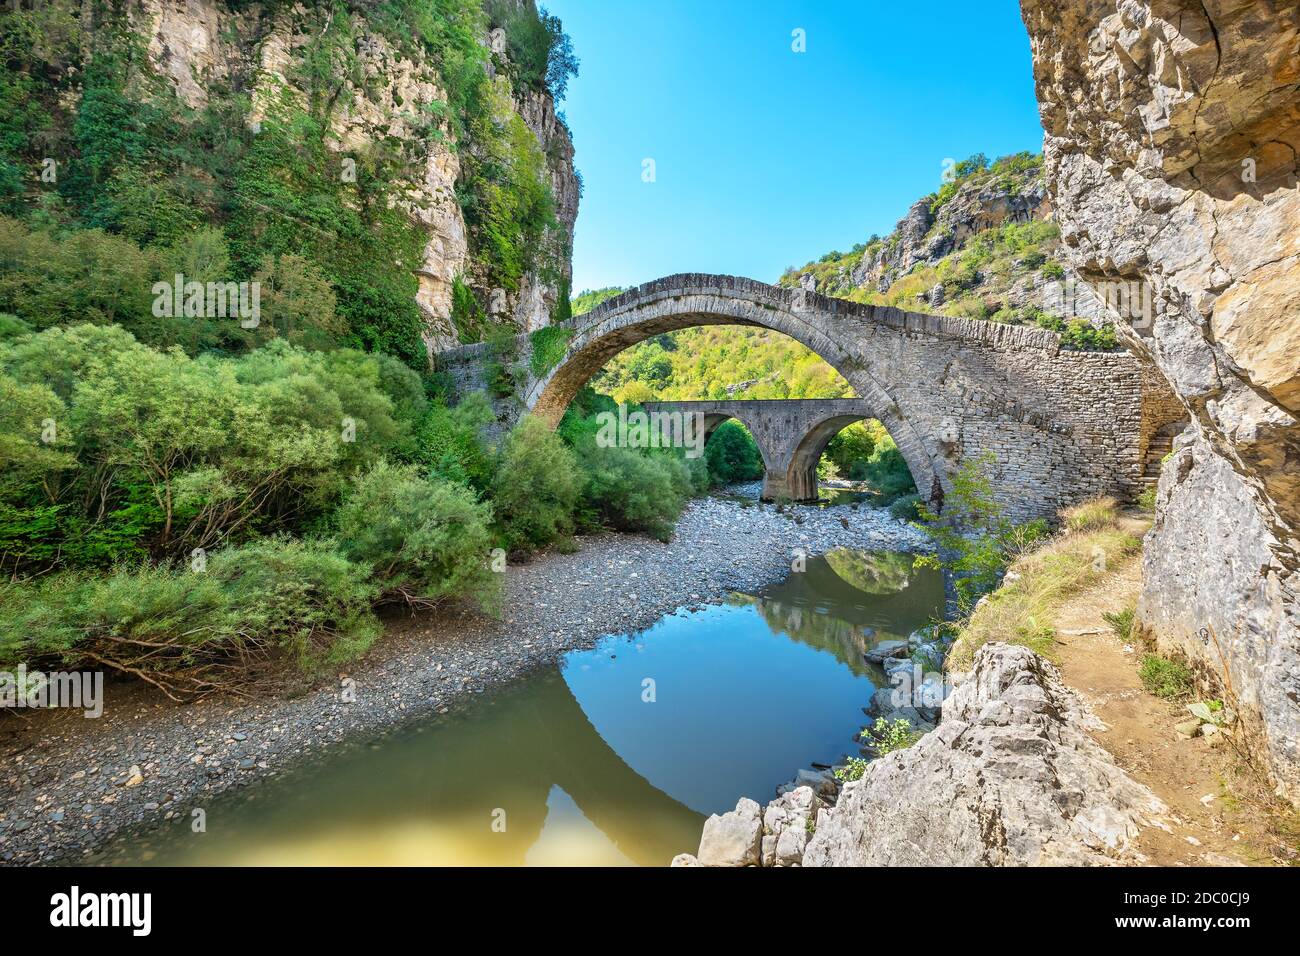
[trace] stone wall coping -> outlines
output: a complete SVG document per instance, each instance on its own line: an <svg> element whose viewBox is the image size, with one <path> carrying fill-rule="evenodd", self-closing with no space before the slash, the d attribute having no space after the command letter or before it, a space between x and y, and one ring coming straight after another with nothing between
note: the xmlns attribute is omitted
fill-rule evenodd
<svg viewBox="0 0 1300 956"><path fill-rule="evenodd" d="M799 289L787 289L744 277L694 273L682 273L657 279L628 290L600 304L590 311L551 326L578 331L593 327L637 306L668 298L691 295L716 295L747 300L793 313L812 312L862 320L894 330L938 338L964 340L1001 349L1041 350L1053 356L1063 352L1059 334L1050 330L971 319L908 311L889 306L867 305ZM476 343L447 350L438 354L459 361L467 361L491 356L496 346L490 343ZM530 333L522 333L519 338L526 338Z"/></svg>

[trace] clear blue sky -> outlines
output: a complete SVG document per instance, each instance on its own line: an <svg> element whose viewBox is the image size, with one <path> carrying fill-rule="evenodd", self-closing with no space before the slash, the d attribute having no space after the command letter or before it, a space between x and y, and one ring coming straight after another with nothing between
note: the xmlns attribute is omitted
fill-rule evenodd
<svg viewBox="0 0 1300 956"><path fill-rule="evenodd" d="M939 186L942 162L982 151L990 157L1041 147L1028 41L1016 0L894 2L867 0L539 0L564 22L582 64L562 107L573 131L585 191L576 228L574 289L635 284L675 272L725 272L773 282L783 269L891 230L911 202ZM792 52L792 30L805 30L806 53ZM642 182L642 163L654 158L656 182Z"/></svg>

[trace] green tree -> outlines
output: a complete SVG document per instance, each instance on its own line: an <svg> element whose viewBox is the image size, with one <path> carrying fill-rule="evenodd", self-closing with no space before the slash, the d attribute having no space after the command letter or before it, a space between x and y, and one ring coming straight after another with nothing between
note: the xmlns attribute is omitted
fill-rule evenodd
<svg viewBox="0 0 1300 956"><path fill-rule="evenodd" d="M433 603L450 598L471 599L486 609L498 605L501 577L490 569L491 507L477 502L470 490L445 480L421 478L417 466L395 466L382 459L356 479L334 516L339 551L351 561L368 565L386 594L410 602Z"/></svg>
<svg viewBox="0 0 1300 956"><path fill-rule="evenodd" d="M763 477L763 462L757 445L748 430L740 423L732 420L721 423L710 437L705 449L705 456L712 481L720 485L743 481L755 480Z"/></svg>
<svg viewBox="0 0 1300 956"><path fill-rule="evenodd" d="M581 488L579 471L572 452L541 419L526 415L512 430L504 443L490 492L496 521L508 549L525 551L540 547L572 533L574 512Z"/></svg>

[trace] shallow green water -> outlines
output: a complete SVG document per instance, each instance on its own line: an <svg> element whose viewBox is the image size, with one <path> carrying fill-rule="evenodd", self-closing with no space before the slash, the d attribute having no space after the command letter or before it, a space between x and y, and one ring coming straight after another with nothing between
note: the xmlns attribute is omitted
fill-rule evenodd
<svg viewBox="0 0 1300 956"><path fill-rule="evenodd" d="M225 800L207 809L207 833L192 834L188 825L117 848L127 859L161 863L356 864L666 864L676 853L695 850L705 814L730 809L742 794L764 803L798 769L858 752L851 738L864 722L862 709L884 676L861 656L876 641L905 635L941 612L943 592L939 573L912 568L909 556L838 551L756 595L736 595L725 605L669 615L642 633L606 637L591 651L568 653L562 664L478 700L467 712L424 722L369 749L347 754L261 789L254 800Z"/></svg>

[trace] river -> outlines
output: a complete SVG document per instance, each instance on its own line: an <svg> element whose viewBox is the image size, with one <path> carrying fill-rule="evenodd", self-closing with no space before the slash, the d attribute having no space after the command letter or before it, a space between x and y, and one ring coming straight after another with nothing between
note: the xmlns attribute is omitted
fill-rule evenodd
<svg viewBox="0 0 1300 956"><path fill-rule="evenodd" d="M778 584L695 610L678 610L638 633L606 636L592 649L570 652L555 666L483 696L463 712L422 720L372 746L343 753L258 787L220 798L198 818L182 816L166 830L118 836L101 861L200 864L535 864L666 865L676 853L694 851L705 815L730 809L741 795L764 803L803 766L828 765L859 751L852 738L865 721L862 710L885 675L861 656L876 641L906 636L942 612L943 586L939 572L916 568L907 554L839 550L813 559Z"/></svg>

